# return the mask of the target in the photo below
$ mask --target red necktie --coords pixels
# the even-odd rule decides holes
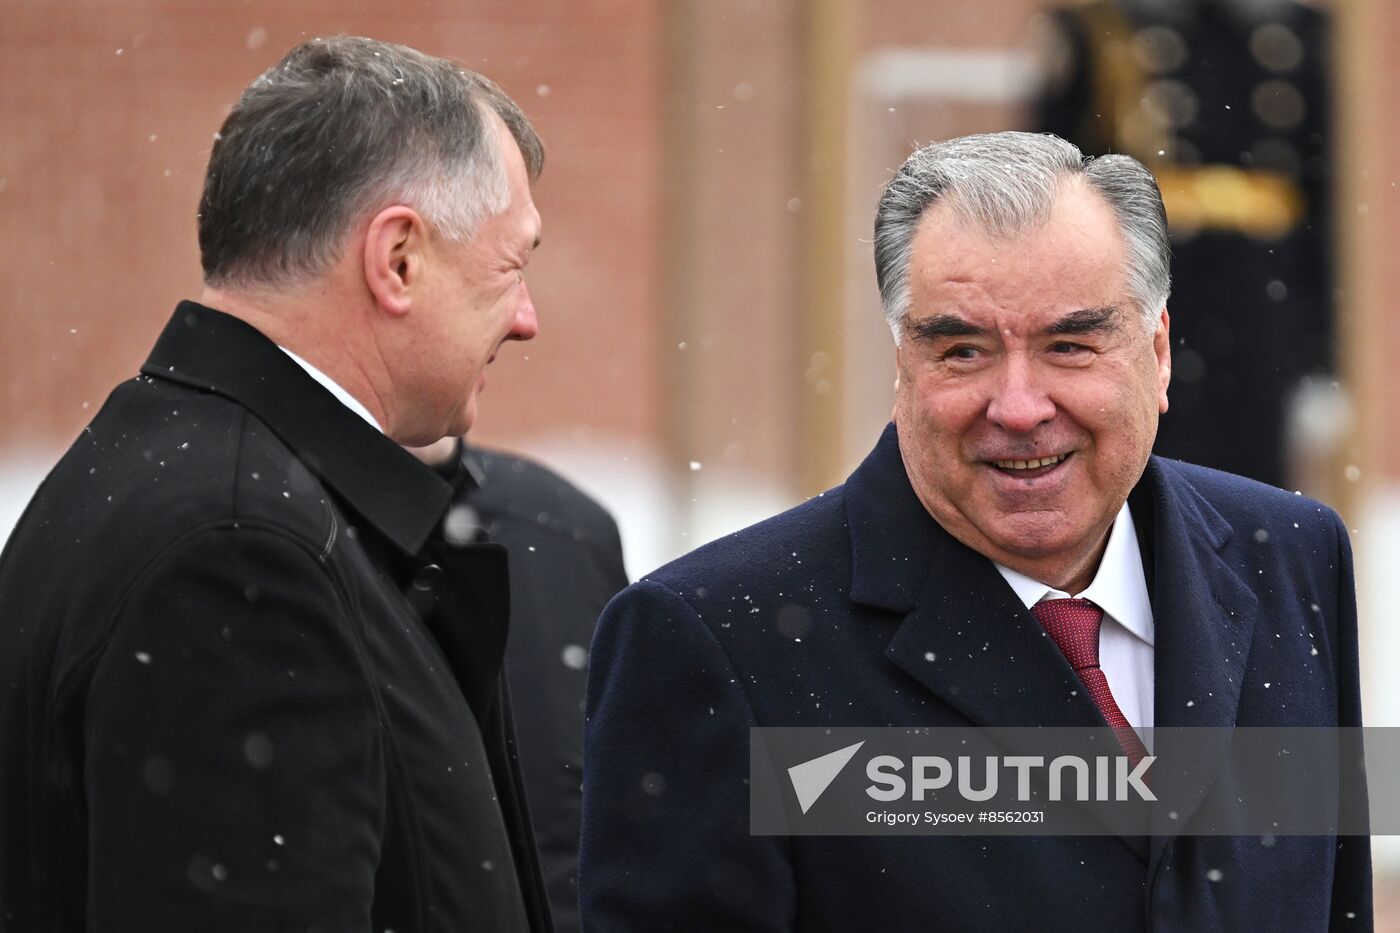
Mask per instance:
[[[1103,610],[1088,599],[1062,598],[1043,600],[1031,608],[1032,614],[1054,641],[1079,677],[1134,766],[1147,754],[1146,748],[1121,711],[1112,695],[1106,678],[1099,665],[1099,637]]]

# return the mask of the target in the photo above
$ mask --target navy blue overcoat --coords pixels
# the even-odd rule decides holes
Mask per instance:
[[[1310,931],[1371,929],[1369,846],[1364,838],[1196,836],[922,837],[763,837],[748,833],[750,726],[1088,726],[1105,724],[1071,669],[990,562],[948,535],[919,503],[906,476],[893,426],[845,484],[768,521],[712,543],[640,580],[613,600],[600,622],[590,660],[581,889],[586,931],[1008,931]],[[1336,514],[1317,502],[1220,472],[1153,457],[1128,502],[1140,531],[1155,620],[1155,718],[1157,726],[1352,726],[1360,723],[1355,609],[1349,541]],[[1210,775],[1200,789],[1205,798],[1230,792]]]

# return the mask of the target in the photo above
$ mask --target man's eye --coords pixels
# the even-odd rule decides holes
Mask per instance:
[[[948,359],[965,360],[975,359],[981,353],[978,347],[967,345],[961,345],[950,348],[943,356]]]
[[[1084,345],[1063,341],[1053,343],[1050,347],[1050,352],[1058,354],[1067,354],[1079,352],[1087,349]]]

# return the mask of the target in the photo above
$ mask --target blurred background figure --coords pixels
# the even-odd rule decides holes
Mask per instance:
[[[444,539],[457,546],[489,541],[505,545],[509,553],[510,627],[505,659],[515,721],[518,752],[555,930],[564,933],[580,930],[577,880],[583,751],[583,707],[589,646],[597,618],[610,598],[628,584],[616,521],[602,506],[553,471],[529,459],[469,445],[460,439],[446,439],[433,447],[414,450],[454,487],[453,499],[444,520]]]
[[[1043,46],[1045,86],[1035,108],[1035,127],[1065,137],[1090,154],[1125,152],[1145,163],[1159,179],[1170,222],[1175,257],[1172,301],[1174,368],[1170,410],[1161,423],[1156,452],[1283,486],[1297,481],[1287,468],[1289,405],[1313,403],[1298,396],[1305,379],[1329,379],[1334,363],[1330,184],[1330,29],[1327,14],[1292,0],[1092,0],[1057,9],[1048,16]],[[1313,448],[1323,439],[1314,435],[1292,440]]]

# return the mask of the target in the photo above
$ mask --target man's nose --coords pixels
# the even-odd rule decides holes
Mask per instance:
[[[522,296],[512,327],[507,336],[509,340],[527,341],[537,336],[539,329],[536,311],[527,288],[522,286]]]
[[[1003,367],[987,409],[987,419],[1011,433],[1028,433],[1040,425],[1054,419],[1056,407],[1029,362],[1019,355],[1012,355]]]

